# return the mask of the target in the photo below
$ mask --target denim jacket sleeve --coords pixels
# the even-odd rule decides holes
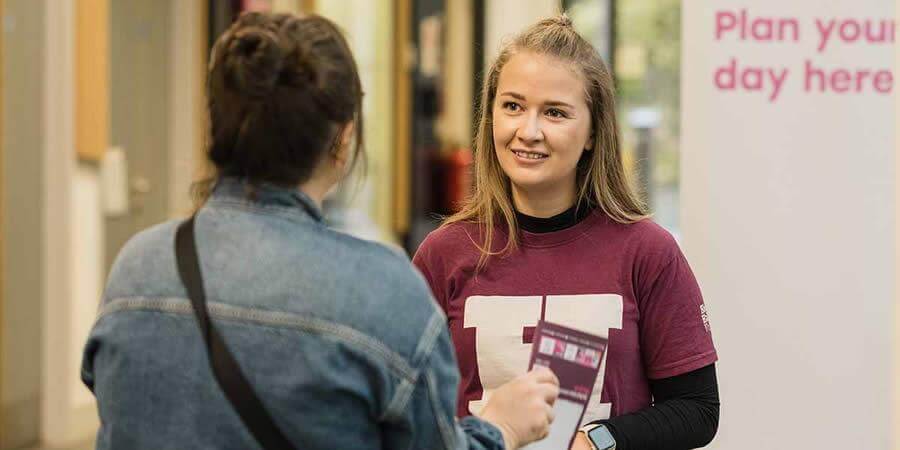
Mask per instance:
[[[504,450],[504,445],[501,433],[494,425],[472,416],[457,420],[456,409],[459,374],[453,346],[442,314],[438,313],[442,319],[431,323],[439,325],[432,349],[422,363],[418,378],[410,397],[405,413],[407,421],[414,431],[411,448],[420,449],[443,449]]]

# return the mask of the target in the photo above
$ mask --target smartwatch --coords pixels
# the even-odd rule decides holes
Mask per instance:
[[[593,450],[616,450],[616,442],[609,430],[604,424],[587,424],[578,431],[584,433]]]

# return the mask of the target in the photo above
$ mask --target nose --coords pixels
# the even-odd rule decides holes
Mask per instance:
[[[522,141],[527,143],[540,142],[544,137],[541,127],[541,123],[540,119],[536,113],[533,112],[525,116],[523,121],[517,129],[516,136]]]

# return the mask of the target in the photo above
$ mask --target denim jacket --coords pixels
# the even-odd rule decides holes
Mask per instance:
[[[248,379],[284,434],[300,449],[498,449],[504,446],[497,428],[472,416],[456,421],[456,397],[459,375],[445,319],[421,276],[412,269],[406,257],[375,243],[360,240],[327,228],[317,206],[300,191],[264,185],[251,190],[245,181],[225,178],[218,183],[209,201],[197,212],[196,239],[210,314]],[[138,233],[122,249],[110,273],[98,314],[83,355],[82,379],[97,398],[101,423],[97,438],[97,449],[244,449],[259,448],[215,382],[199,330],[174,262],[174,234],[179,221],[171,221]]]

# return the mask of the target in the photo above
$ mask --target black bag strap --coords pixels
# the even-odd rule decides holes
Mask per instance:
[[[217,329],[209,317],[194,235],[194,216],[178,226],[175,238],[176,259],[180,278],[186,289],[205,343],[210,364],[214,375],[221,389],[257,442],[266,450],[283,449],[295,449],[282,433],[246,378]]]

